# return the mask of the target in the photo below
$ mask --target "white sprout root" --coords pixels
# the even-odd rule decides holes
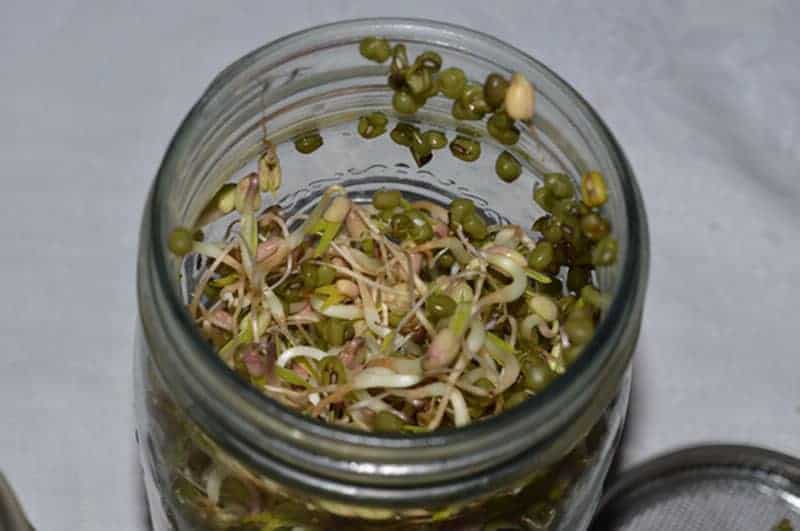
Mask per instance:
[[[329,188],[309,216],[286,221],[276,206],[255,214],[251,179],[237,190],[242,219],[225,241],[196,246],[208,263],[190,300],[190,310],[206,335],[219,346],[222,359],[272,398],[327,422],[367,429],[377,413],[389,413],[410,429],[435,429],[443,425],[462,426],[501,411],[509,393],[525,389],[524,364],[527,357],[538,356],[555,372],[563,372],[563,352],[572,345],[561,324],[558,299],[534,290],[536,279],[546,275],[531,276],[526,256],[537,245],[519,225],[491,225],[483,242],[474,242],[459,224],[450,226],[448,209],[429,201],[401,202],[389,216],[374,207],[354,203],[339,186]],[[426,242],[395,235],[389,217],[413,212],[432,226]],[[436,310],[441,303],[450,308]]]

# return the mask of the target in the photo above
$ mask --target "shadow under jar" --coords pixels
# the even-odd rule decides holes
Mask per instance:
[[[622,151],[598,116],[572,88],[536,60],[494,38],[459,27],[419,20],[380,19],[351,21],[314,28],[282,38],[242,58],[221,73],[184,120],[169,147],[145,207],[138,258],[139,325],[137,334],[135,380],[138,442],[154,529],[362,530],[379,529],[481,530],[520,529],[582,530],[588,525],[623,426],[630,385],[630,359],[640,328],[648,262],[647,227],[639,191]],[[530,195],[544,173],[558,171],[574,177],[592,169],[605,175],[610,195],[603,209],[620,244],[617,262],[598,271],[596,282],[612,297],[594,336],[577,361],[545,390],[506,412],[463,427],[409,435],[358,432],[318,422],[288,409],[248,385],[226,366],[200,333],[185,307],[201,264],[191,258],[181,261],[168,253],[166,242],[172,228],[192,225],[218,187],[251,171],[263,147],[264,126],[281,159],[284,181],[276,200],[286,213],[308,212],[330,184],[342,184],[355,202],[386,186],[445,205],[454,197],[471,197],[488,220],[529,226],[542,213]],[[407,45],[410,57],[428,49],[440,53],[446,66],[462,67],[469,79],[482,80],[490,73],[523,73],[537,88],[536,116],[511,150],[523,165],[522,177],[510,184],[494,176],[494,160],[506,148],[486,134],[485,121],[458,122],[451,117],[451,100],[436,96],[410,118],[393,112],[386,65],[371,63],[359,55],[359,41],[374,34]],[[443,150],[419,170],[407,150],[393,143],[387,134],[366,141],[356,133],[357,118],[375,110],[388,114],[391,128],[398,119],[443,131],[451,140],[465,124],[483,145],[480,159],[468,164]],[[325,144],[308,156],[297,152],[291,140],[311,130],[319,130]],[[206,231],[219,238],[233,218],[223,218]]]

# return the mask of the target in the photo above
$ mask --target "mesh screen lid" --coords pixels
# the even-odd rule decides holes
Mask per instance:
[[[752,447],[715,445],[689,448],[663,456],[634,468],[614,483],[605,495],[589,531],[768,531],[788,529],[800,530],[800,460],[767,450]],[[793,526],[784,528],[779,525],[784,518]]]

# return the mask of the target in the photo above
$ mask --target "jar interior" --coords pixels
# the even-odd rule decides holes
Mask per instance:
[[[533,80],[537,90],[537,109],[531,127],[523,128],[519,142],[513,147],[504,146],[488,135],[484,121],[455,121],[451,114],[452,101],[439,94],[412,116],[398,115],[391,107],[392,92],[386,84],[387,66],[370,64],[358,54],[357,41],[347,41],[323,49],[313,48],[284,62],[238,72],[230,80],[226,70],[215,83],[220,89],[203,111],[206,127],[193,129],[185,141],[191,153],[179,161],[175,178],[162,183],[162,196],[171,198],[164,212],[163,229],[192,224],[220,186],[255,170],[265,137],[277,145],[284,178],[276,201],[287,215],[309,212],[326,188],[334,184],[342,185],[355,200],[367,201],[378,188],[397,188],[412,198],[426,199],[445,205],[455,197],[471,197],[490,222],[516,223],[526,229],[544,212],[532,199],[533,186],[548,172],[564,172],[578,184],[582,173],[593,169],[604,174],[609,184],[609,199],[604,211],[620,244],[620,258],[627,252],[626,206],[615,182],[618,171],[608,154],[606,142],[573,108],[583,104],[580,100],[568,99],[561,93],[548,92],[546,80]],[[390,117],[389,130],[398,122],[413,123],[423,131],[434,129],[445,133],[449,141],[461,134],[481,141],[481,158],[469,164],[454,157],[447,148],[435,151],[432,161],[419,169],[408,149],[393,142],[388,133],[368,141],[359,136],[355,128],[359,117],[378,110]],[[456,65],[466,71],[468,79],[480,81],[493,71],[510,77],[511,71],[468,51],[440,44],[420,43],[404,39],[411,57],[428,49],[441,53],[446,65]],[[506,148],[522,162],[523,174],[514,183],[505,183],[495,175],[494,162]],[[318,129],[325,144],[308,156],[294,149],[293,138]],[[619,266],[598,269],[598,282],[603,290],[612,294],[617,286]],[[235,215],[231,215],[205,230],[211,238],[221,237]],[[190,282],[194,275],[187,269],[182,277]],[[174,259],[169,266],[177,269],[181,264]]]
[[[392,91],[387,85],[388,66],[370,63],[358,54],[358,42],[363,36],[344,31],[339,39],[320,33],[291,36],[270,45],[271,53],[258,50],[222,72],[190,114],[190,127],[183,127],[176,137],[162,171],[170,177],[157,180],[154,208],[159,218],[156,228],[163,243],[174,226],[192,226],[210,199],[225,182],[234,182],[255,169],[266,138],[276,145],[284,179],[275,199],[264,196],[265,206],[280,205],[286,217],[310,212],[326,188],[334,184],[343,186],[354,201],[368,201],[374,191],[384,188],[401,189],[406,197],[447,205],[455,197],[470,197],[490,222],[519,224],[525,230],[544,212],[532,199],[533,190],[547,172],[560,172],[569,175],[577,186],[584,171],[600,171],[606,178],[610,194],[604,212],[620,245],[617,264],[598,270],[596,279],[603,291],[614,295],[619,287],[627,254],[639,249],[629,249],[629,207],[623,192],[627,171],[609,134],[585,102],[542,65],[532,69],[530,58],[517,52],[499,56],[496,41],[465,38],[431,26],[376,25],[371,32],[407,45],[410,58],[428,49],[440,53],[445,65],[464,69],[469,80],[480,82],[492,71],[508,77],[515,71],[525,71],[537,90],[536,114],[529,127],[522,127],[519,142],[512,147],[502,145],[487,133],[485,121],[455,121],[451,115],[452,100],[437,95],[412,116],[398,115],[392,108]],[[399,122],[412,123],[424,131],[434,129],[445,133],[449,142],[459,134],[480,140],[482,154],[476,162],[465,162],[453,156],[447,148],[435,151],[431,162],[419,168],[407,148],[396,144],[387,133]],[[203,266],[202,262],[169,257],[164,264],[168,278],[175,279],[172,290],[186,303]],[[365,141],[355,129],[359,117],[374,111],[384,112],[390,119],[386,134]],[[523,164],[523,174],[513,183],[502,182],[495,173],[496,157],[507,149]],[[292,144],[295,138],[318,129],[325,143],[310,155],[301,154]],[[222,239],[236,216],[232,213],[204,229],[207,239]],[[617,434],[623,420],[627,389],[611,420],[612,434]],[[604,440],[601,456],[611,452],[615,440]],[[603,478],[608,463],[592,472]],[[587,419],[584,434],[599,419]],[[574,449],[567,444],[559,457]],[[214,353],[196,352],[197,357]]]

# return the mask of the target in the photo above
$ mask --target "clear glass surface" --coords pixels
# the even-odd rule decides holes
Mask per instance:
[[[646,221],[638,189],[624,155],[597,115],[570,87],[537,61],[493,38],[461,28],[425,21],[380,19],[346,22],[307,30],[272,43],[237,61],[218,76],[184,121],[170,145],[145,208],[140,244],[138,279],[140,322],[136,351],[137,430],[155,530],[242,527],[243,515],[282,514],[288,525],[316,529],[479,529],[489,521],[506,521],[530,530],[543,500],[555,505],[559,514],[546,529],[583,530],[589,522],[623,423],[630,381],[629,361],[640,327],[648,261]],[[278,202],[290,213],[309,209],[325,187],[338,182],[356,199],[386,185],[442,204],[457,196],[471,196],[489,218],[529,226],[541,213],[531,198],[533,186],[547,171],[561,171],[575,177],[590,169],[604,173],[611,192],[606,211],[620,244],[620,260],[598,276],[601,286],[615,296],[591,343],[566,375],[518,408],[468,427],[415,436],[392,436],[358,433],[318,423],[286,409],[240,382],[201,338],[183,307],[186,292],[197,275],[196,265],[169,257],[165,251],[166,236],[175,225],[190,225],[219,186],[252,170],[261,148],[264,128],[277,146],[285,178]],[[470,79],[481,80],[490,72],[523,72],[537,87],[537,115],[514,149],[526,167],[521,178],[509,185],[494,177],[494,159],[504,148],[486,135],[484,122],[455,123],[450,114],[451,100],[435,97],[408,121],[444,131],[450,140],[465,124],[482,143],[481,159],[469,165],[440,150],[429,164],[418,170],[407,150],[396,145],[386,136],[364,141],[354,130],[358,116],[378,109],[390,116],[390,129],[397,120],[386,83],[387,66],[366,62],[358,53],[358,41],[372,34],[407,44],[410,56],[429,49],[439,52],[447,65],[463,67]],[[193,497],[195,468],[223,477],[222,490],[237,492],[236,503],[198,504]],[[296,152],[290,139],[312,129],[320,129],[325,144],[310,156]],[[278,529],[275,520],[252,528]],[[223,231],[229,220],[220,220],[215,230]]]

